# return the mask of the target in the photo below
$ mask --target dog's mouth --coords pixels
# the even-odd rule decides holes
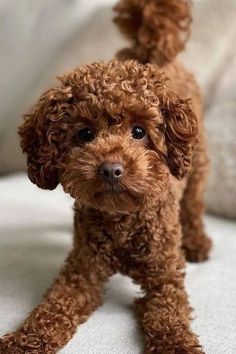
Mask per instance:
[[[94,199],[101,202],[102,200],[111,199],[116,199],[123,198],[127,192],[120,186],[115,185],[113,186],[108,187],[110,188],[102,189],[100,190],[95,192],[94,195],[93,199]]]
[[[141,202],[141,196],[129,189],[124,185],[120,183],[113,184],[102,186],[94,194],[92,198],[89,202],[94,207],[98,209],[104,210],[107,212],[116,213],[114,212],[124,213],[136,211],[139,206]]]
[[[90,204],[93,208],[110,213],[114,214],[115,213],[124,214],[132,212],[135,212],[137,209],[139,204],[134,201],[131,197],[123,192],[123,193],[116,194],[118,193],[112,194],[113,193],[100,194],[96,194],[98,195],[94,198],[94,202]]]
[[[102,190],[96,192],[95,195],[113,196],[116,195],[116,196],[120,194],[125,192],[125,188],[121,185],[116,183],[115,184],[111,184]]]

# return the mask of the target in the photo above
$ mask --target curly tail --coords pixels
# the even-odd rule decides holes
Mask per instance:
[[[191,0],[120,0],[114,8],[116,15],[114,21],[119,27],[122,33],[132,41],[132,48],[123,49],[117,53],[117,57],[122,60],[127,59],[135,59],[143,63],[151,62],[162,66],[174,60],[178,53],[184,49],[190,34],[192,18],[191,13]]]

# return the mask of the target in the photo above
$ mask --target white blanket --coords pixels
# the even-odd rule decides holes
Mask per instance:
[[[57,273],[70,247],[72,231],[72,200],[59,189],[53,192],[39,190],[27,180],[26,175],[18,175],[0,180],[0,293],[0,336],[7,332],[15,330],[33,308],[37,304]],[[195,308],[193,328],[198,334],[207,354],[236,354],[236,272],[236,223],[210,217],[206,217],[207,230],[214,240],[214,250],[210,261],[197,265],[188,265],[186,283],[190,296],[192,304]],[[142,353],[143,347],[143,336],[136,322],[133,305],[133,299],[140,289],[128,279],[116,274],[107,285],[105,304],[97,310],[86,323],[80,326],[77,333],[67,346],[62,350],[60,354],[135,354]]]

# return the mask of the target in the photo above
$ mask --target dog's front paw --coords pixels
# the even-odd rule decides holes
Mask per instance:
[[[205,353],[202,349],[201,347],[186,347],[184,344],[183,347],[179,347],[174,350],[173,354],[205,354]]]
[[[198,238],[198,242],[193,242],[194,238],[190,239],[191,242],[189,242],[185,241],[183,248],[185,252],[186,258],[187,261],[196,263],[205,261],[209,258],[209,254],[212,247],[212,242],[210,238],[204,234],[202,236]]]
[[[202,347],[196,347],[186,346],[184,343],[183,346],[179,345],[176,347],[160,346],[156,346],[154,342],[153,344],[148,346],[145,351],[145,354],[205,354],[205,352],[200,348]]]
[[[54,352],[50,350],[46,350],[46,348],[43,344],[41,340],[36,335],[32,334],[25,335],[24,333],[19,333],[15,332],[17,333],[11,333],[6,335],[2,338],[0,340],[0,354],[41,354],[52,353]]]
[[[20,348],[17,342],[15,333],[11,333],[6,335],[2,338],[0,338],[0,354],[23,354],[24,352],[22,348]]]
[[[200,344],[199,345],[198,337],[193,333],[189,330],[186,329],[185,331],[173,331],[172,333],[167,331],[153,333],[148,335],[146,342],[146,349],[145,353],[148,354],[205,354]]]

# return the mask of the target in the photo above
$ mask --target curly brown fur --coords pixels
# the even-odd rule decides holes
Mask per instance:
[[[202,219],[203,206],[202,197],[208,162],[206,155],[204,132],[201,117],[201,98],[195,79],[178,62],[174,62],[161,69],[153,64],[143,64],[130,60],[122,62],[114,60],[107,63],[97,63],[78,68],[60,78],[60,85],[44,93],[19,130],[22,149],[27,154],[28,172],[30,179],[41,188],[54,189],[59,182],[75,200],[74,237],[73,248],[62,270],[42,302],[15,333],[4,336],[0,341],[0,354],[54,354],[70,340],[76,329],[102,301],[103,283],[116,271],[129,276],[143,289],[144,296],[136,301],[138,317],[146,337],[146,353],[167,354],[199,354],[203,352],[196,336],[190,329],[191,310],[184,284],[185,259],[183,250],[190,261],[206,260],[211,243],[204,233]],[[108,180],[101,173],[101,165],[105,162],[120,164],[123,173],[118,180]],[[177,6],[177,1],[146,1],[150,4],[162,5],[163,16],[166,15],[166,4]],[[144,1],[121,1],[120,9],[126,5],[131,9],[134,3],[144,6]],[[144,129],[145,135],[139,139],[133,133],[134,126]],[[89,128],[90,140],[85,142],[81,131],[85,126]],[[179,1],[183,7],[187,6],[186,1]]]
[[[189,0],[121,0],[114,8],[117,13],[115,20],[123,34],[132,41],[132,48],[121,50],[118,54],[119,58],[131,58],[136,59],[144,63],[150,62],[162,65],[172,61],[176,56],[180,52],[184,49],[190,34],[190,26],[192,21],[191,12],[191,4]]]

